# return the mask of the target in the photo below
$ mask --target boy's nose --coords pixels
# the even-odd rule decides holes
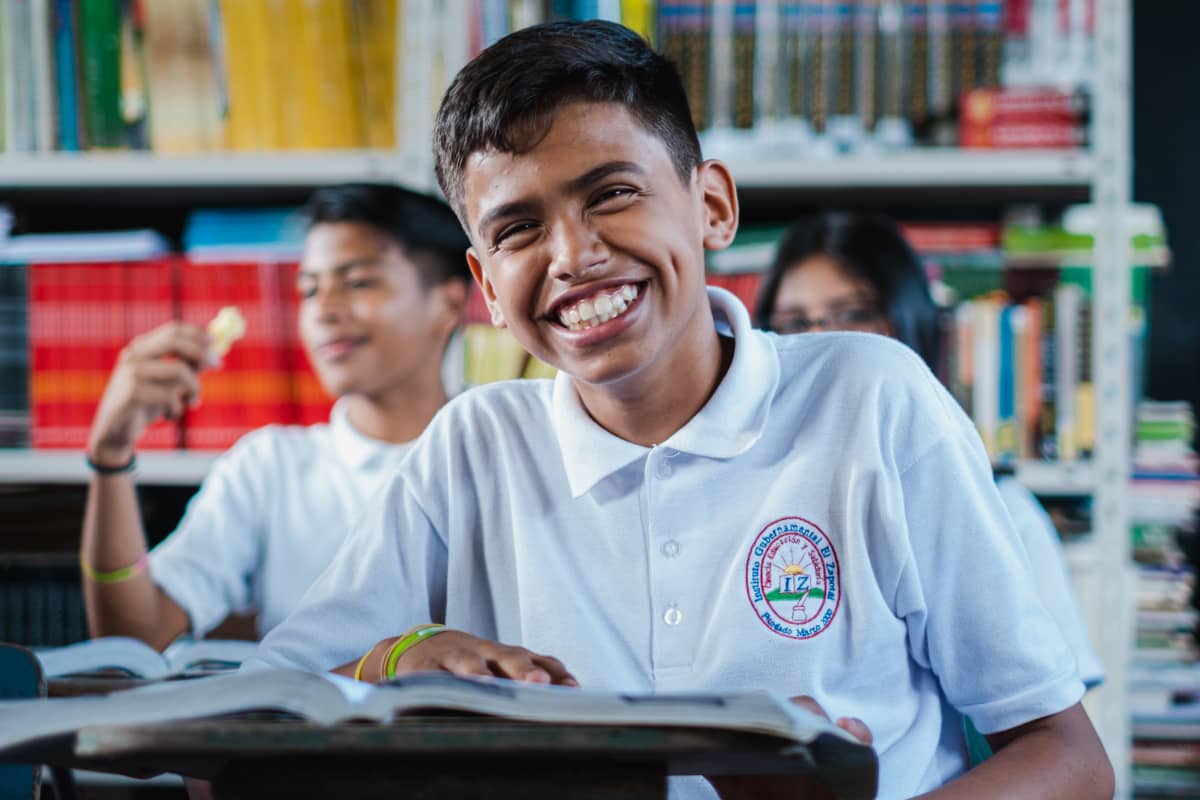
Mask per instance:
[[[553,238],[553,256],[550,268],[551,277],[561,280],[578,279],[607,259],[607,250],[598,236],[588,226],[579,224],[558,225]]]

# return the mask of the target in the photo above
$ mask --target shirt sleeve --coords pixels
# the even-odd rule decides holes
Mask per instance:
[[[266,431],[249,435],[216,461],[197,494],[191,500],[177,529],[150,553],[149,560],[152,577],[156,584],[188,614],[193,634],[199,638],[216,626],[231,612],[248,610],[252,603],[252,581],[259,564],[264,521],[265,495],[263,476],[272,473]]]
[[[1086,627],[1075,596],[1061,541],[1047,513],[1029,489],[1012,477],[999,480],[997,487],[1028,555],[1035,583],[1041,587],[1046,605],[1075,655],[1081,679],[1088,688],[1098,686],[1104,680],[1104,667],[1091,645]]]
[[[312,671],[326,671],[358,659],[380,640],[400,633],[421,622],[444,622],[447,548],[406,482],[403,473],[375,497],[327,569],[308,590],[297,609],[266,636],[248,668],[267,666],[300,668]]]
[[[911,657],[936,675],[948,700],[985,734],[1008,729],[1073,706],[1083,695],[1074,657],[1044,605],[1045,587],[1032,578],[1029,562],[996,489],[987,456],[971,424],[956,406],[950,412],[942,436],[918,454],[899,474],[899,490],[907,532],[908,558],[897,590],[896,609],[907,625]]]

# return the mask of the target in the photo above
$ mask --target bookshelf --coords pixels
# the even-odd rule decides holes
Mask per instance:
[[[235,153],[173,157],[131,152],[94,153],[0,154],[0,169],[6,188],[145,188],[183,186],[248,187],[306,186],[354,180],[390,180],[425,189],[433,189],[432,168],[418,157],[385,150],[354,150],[325,152]],[[1095,160],[1088,151],[966,151],[956,148],[932,148],[913,151],[871,155],[851,155],[826,159],[727,159],[741,189],[863,188],[870,189],[917,187],[966,188],[1089,188],[1096,174]]]
[[[1127,380],[1134,354],[1122,323],[1130,302],[1130,257],[1124,220],[1131,187],[1130,75],[1129,52],[1131,0],[1096,0],[1096,57],[1090,149],[1080,150],[967,151],[937,148],[814,159],[784,158],[726,159],[741,188],[758,206],[788,207],[785,199],[799,194],[829,203],[888,191],[903,204],[911,192],[937,193],[939,201],[951,206],[961,196],[1042,201],[1067,195],[1094,203],[1098,216],[1092,263],[1094,332],[1091,355],[1096,395],[1096,444],[1092,461],[1059,463],[1021,461],[1016,466],[1016,477],[1040,495],[1092,495],[1095,509],[1092,535],[1067,547],[1067,559],[1108,673],[1106,685],[1089,696],[1088,708],[1117,770],[1119,797],[1129,792],[1129,733],[1125,666],[1130,647],[1131,594],[1128,491],[1131,390]],[[236,153],[167,157],[144,153],[72,153],[0,155],[0,202],[27,193],[65,197],[78,191],[130,195],[149,190],[238,195],[279,189],[298,193],[321,184],[354,180],[390,180],[428,191],[434,186],[427,154],[377,149],[321,152]],[[81,484],[89,477],[78,453],[0,450],[0,484]],[[140,482],[166,486],[193,486],[203,478],[216,454],[205,452],[144,451],[140,456]],[[1054,266],[1013,262],[1007,268]]]
[[[80,453],[69,451],[0,449],[0,484],[83,484],[89,481],[90,473]],[[219,453],[207,451],[164,451],[144,450],[138,453],[138,483],[159,486],[196,486],[201,482]]]
[[[966,151],[956,148],[931,148],[905,152],[837,157],[826,159],[727,159],[740,189],[862,188],[867,189],[907,188],[1012,188],[1019,189],[1049,187],[1087,189],[1095,178],[1096,166],[1091,154],[1085,151]]]
[[[310,187],[324,184],[355,181],[391,181],[426,190],[433,189],[433,170],[417,158],[385,150],[352,150],[327,152],[229,153],[168,157],[147,152],[0,154],[0,173],[5,189],[115,189],[122,190],[187,187],[243,188]]]

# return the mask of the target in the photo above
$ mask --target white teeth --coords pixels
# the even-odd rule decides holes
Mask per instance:
[[[566,327],[572,330],[584,330],[611,320],[624,313],[638,296],[638,288],[631,284],[625,284],[615,289],[578,302],[569,307],[559,310],[559,320]]]

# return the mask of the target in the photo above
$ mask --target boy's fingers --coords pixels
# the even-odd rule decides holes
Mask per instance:
[[[829,716],[821,706],[810,696],[794,696],[789,699],[792,703],[802,707],[811,712],[829,721]]]
[[[579,682],[558,659],[550,656],[534,655],[532,659],[533,663],[542,669],[547,673],[554,684],[578,687]]]
[[[836,725],[840,728],[848,732],[864,744],[869,745],[873,744],[873,734],[864,722],[857,718],[843,717],[836,720]]]
[[[180,361],[150,361],[138,365],[136,371],[137,379],[166,386],[181,386],[188,392],[192,394],[198,394],[200,390],[200,385],[197,373],[185,363]]]
[[[488,661],[493,673],[500,677],[537,683],[551,683],[552,679],[549,673],[534,662],[533,654],[523,648],[499,647],[491,656]]]
[[[464,650],[457,650],[443,656],[439,663],[440,668],[457,675],[470,675],[489,676],[493,674],[486,660],[477,653]]]
[[[125,349],[124,356],[136,360],[157,359],[170,355],[175,355],[198,367],[207,362],[208,334],[196,326],[181,322],[170,322],[133,339]]]

